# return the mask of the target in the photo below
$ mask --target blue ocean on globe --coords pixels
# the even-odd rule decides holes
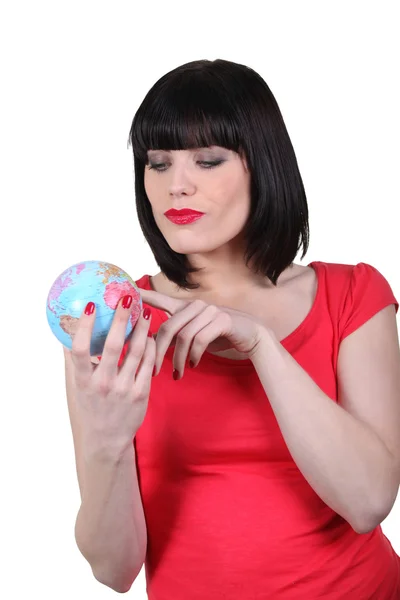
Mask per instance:
[[[114,265],[106,262],[93,260],[77,263],[67,268],[59,275],[52,285],[48,294],[46,305],[47,320],[54,335],[66,348],[72,349],[72,344],[79,320],[88,302],[93,301],[96,307],[95,319],[90,348],[90,356],[102,356],[107,335],[110,329],[118,302],[124,295],[129,294],[133,296],[131,316],[127,326],[125,339],[129,336],[139,317],[142,309],[142,300],[139,290],[134,281],[125,271]]]

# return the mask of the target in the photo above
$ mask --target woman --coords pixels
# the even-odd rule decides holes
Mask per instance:
[[[106,389],[114,417],[112,431],[123,431],[124,448],[134,444],[139,489],[133,506],[126,498],[138,489],[127,485],[109,516],[107,574],[98,579],[120,591],[127,591],[145,559],[148,599],[152,600],[277,599],[386,600],[400,598],[400,561],[379,526],[394,504],[400,480],[400,361],[396,321],[398,304],[387,281],[377,269],[365,263],[350,265],[315,261],[306,266],[293,263],[301,247],[303,259],[308,247],[308,212],[305,192],[292,145],[276,101],[264,80],[249,67],[222,60],[203,60],[182,65],[161,78],[148,93],[134,117],[129,137],[134,156],[136,201],[140,224],[161,271],[154,276],[145,275],[137,281],[146,309],[118,362],[132,298],[126,298],[117,310],[100,365],[89,372],[89,342],[94,313],[82,316],[71,357],[65,353],[81,404]],[[141,561],[121,563],[112,570],[111,548],[129,547],[129,540],[141,546]],[[83,532],[96,501],[90,479],[95,471],[87,467],[86,513],[84,492],[81,524]],[[136,510],[134,526],[114,526],[119,510]],[[126,402],[118,414],[122,388]]]

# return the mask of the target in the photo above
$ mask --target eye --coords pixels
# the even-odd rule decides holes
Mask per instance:
[[[203,165],[202,168],[205,169],[211,169],[223,163],[225,161],[223,160],[218,160],[216,161],[198,161],[197,165],[198,164]],[[166,168],[161,167],[165,167],[166,163],[149,163],[149,170],[153,169],[157,172],[162,172],[166,170]]]
[[[164,163],[150,163],[149,166],[149,170],[152,169],[156,170],[154,171],[160,171],[161,169],[159,168],[166,164]]]
[[[223,160],[220,160],[216,161],[200,161],[199,160],[200,164],[206,165],[204,168],[210,169],[215,167],[224,162]]]

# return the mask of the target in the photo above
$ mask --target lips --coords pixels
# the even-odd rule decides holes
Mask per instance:
[[[184,216],[199,215],[203,215],[204,213],[202,212],[187,208],[186,208],[178,210],[176,209],[171,209],[167,211],[164,213],[166,217],[173,216]]]
[[[205,213],[186,208],[181,210],[171,209],[164,213],[167,218],[174,223],[179,225],[183,225],[191,223],[200,219]]]

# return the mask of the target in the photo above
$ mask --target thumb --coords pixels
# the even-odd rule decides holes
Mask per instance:
[[[71,360],[71,351],[67,348],[64,346],[62,346],[64,355],[66,361]]]

